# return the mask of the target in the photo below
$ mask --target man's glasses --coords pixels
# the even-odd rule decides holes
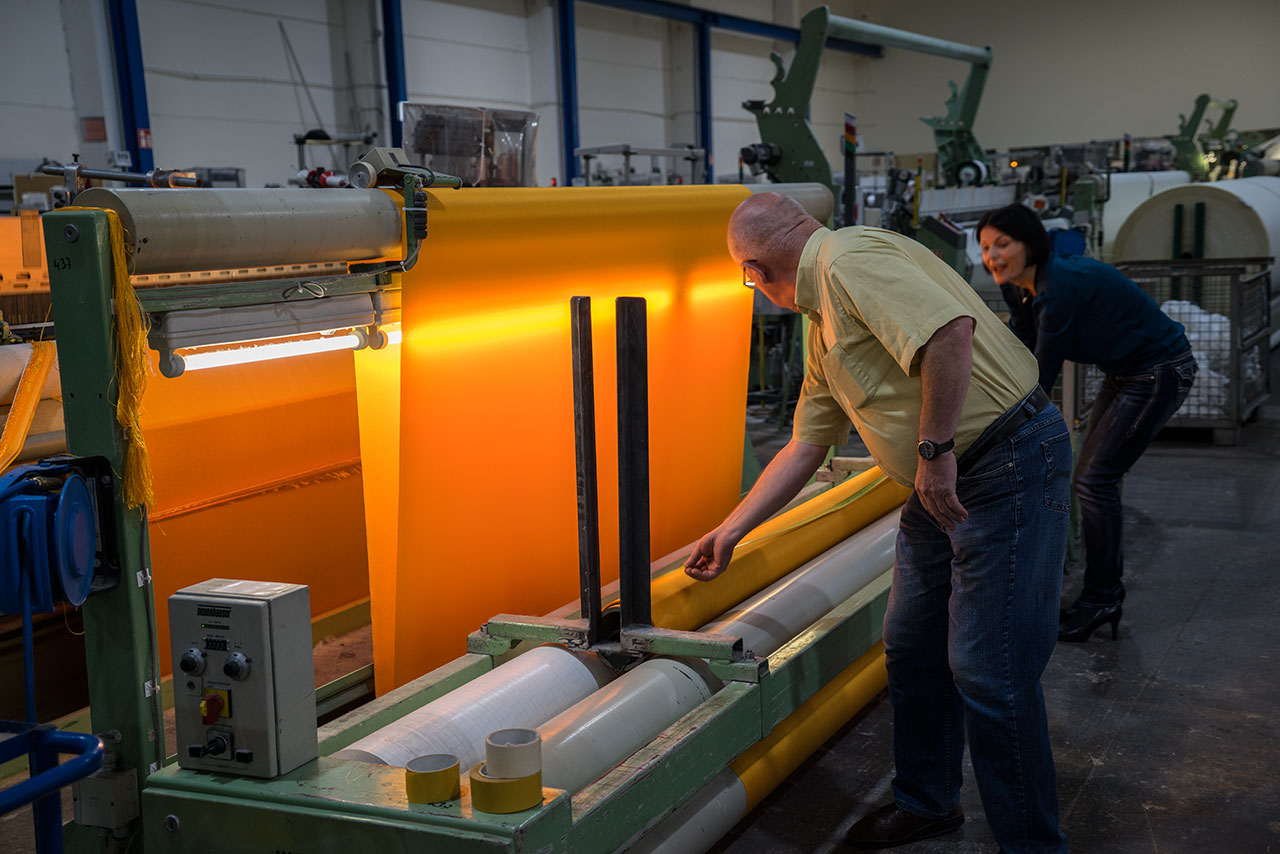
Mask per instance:
[[[765,280],[762,272],[758,266],[758,262],[754,260],[742,261],[742,267],[743,279],[742,283],[745,287],[754,288],[759,284]]]

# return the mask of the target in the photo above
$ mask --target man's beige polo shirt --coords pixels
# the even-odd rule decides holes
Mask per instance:
[[[887,475],[908,486],[914,482],[918,460],[919,422],[922,398],[918,353],[938,329],[960,316],[975,319],[972,375],[955,436],[958,456],[997,418],[1033,390],[1038,380],[1036,360],[957,273],[921,244],[896,233],[875,228],[853,227],[837,231],[821,228],[807,242],[797,272],[796,304],[811,320],[805,378],[795,416],[793,439],[816,445],[845,444],[851,420],[868,449]]]

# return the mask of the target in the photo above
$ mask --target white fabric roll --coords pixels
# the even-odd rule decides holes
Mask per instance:
[[[507,728],[536,728],[605,684],[613,674],[608,667],[593,657],[575,655],[558,646],[536,647],[333,754],[337,757],[401,766],[416,756],[437,753],[451,753],[458,756],[461,768],[471,768],[483,759],[486,735],[496,730]]]
[[[764,657],[784,644],[809,625],[893,566],[900,511],[896,509],[704,626],[699,630],[743,637],[745,649],[754,651],[757,657]]]
[[[714,693],[703,677],[683,663],[669,659],[650,659],[624,674],[613,682],[556,716],[539,728],[543,738],[543,784],[575,793],[605,773]]]
[[[1134,210],[1116,236],[1113,251],[1114,260],[1172,259],[1174,210],[1177,204],[1183,205],[1183,247],[1187,252],[1193,248],[1194,206],[1202,201],[1205,205],[1204,258],[1274,257],[1280,253],[1280,177],[1254,177],[1242,179],[1174,186],[1156,193]]]
[[[1104,260],[1110,258],[1116,237],[1123,224],[1138,206],[1155,193],[1172,186],[1189,183],[1190,179],[1189,172],[1175,171],[1116,173],[1110,176],[1110,198],[1104,204],[1102,214],[1103,243],[1102,256]]]
[[[709,849],[730,830],[745,815],[747,804],[745,788],[736,774],[727,767],[670,815],[654,827],[627,850],[633,854],[701,854]]]

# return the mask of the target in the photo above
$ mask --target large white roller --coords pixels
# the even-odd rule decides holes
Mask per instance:
[[[553,718],[541,727],[544,785],[576,792],[648,742],[669,725],[710,697],[719,684],[709,673],[700,673],[689,665],[673,659],[652,659],[642,663],[621,677]]]
[[[654,659],[634,668],[541,727],[543,738],[544,784],[575,792],[619,763],[718,689],[713,677],[681,662]],[[892,567],[900,511],[891,512],[702,627],[701,631],[743,636],[744,647],[763,657],[777,649],[826,613]]]
[[[741,779],[727,767],[627,850],[632,854],[689,854],[706,851],[734,827],[747,811],[747,794]]]
[[[1197,183],[1171,187],[1156,193],[1137,207],[1117,233],[1113,248],[1113,260],[1148,260],[1173,258],[1174,207],[1183,205],[1181,246],[1188,252],[1193,248],[1194,211],[1197,203],[1205,204],[1204,258],[1276,257],[1280,252],[1280,177],[1253,177],[1208,183]]]
[[[437,753],[454,753],[465,770],[482,760],[486,735],[496,730],[510,728],[536,728],[605,684],[613,675],[609,667],[593,656],[573,654],[558,646],[543,646],[532,649],[335,753],[335,757],[400,766],[418,756]]]
[[[1113,173],[1110,177],[1110,197],[1104,204],[1102,214],[1103,245],[1102,257],[1105,261],[1111,257],[1116,236],[1122,226],[1137,207],[1154,194],[1169,187],[1189,183],[1190,174],[1182,170],[1171,171]]]
[[[76,198],[76,206],[112,209],[120,215],[131,251],[133,273],[140,274],[339,261],[359,261],[399,254],[403,229],[403,213],[389,194],[375,190],[283,188],[251,189],[120,189],[90,188]]]

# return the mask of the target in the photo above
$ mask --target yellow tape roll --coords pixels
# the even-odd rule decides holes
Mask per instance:
[[[498,778],[486,776],[484,763],[479,763],[469,771],[469,778],[472,804],[475,809],[488,813],[505,814],[523,811],[540,805],[542,801],[542,778],[541,771],[522,778]]]
[[[451,754],[429,754],[411,759],[405,766],[405,788],[408,801],[413,804],[438,803],[459,799],[460,792],[459,758]]]

